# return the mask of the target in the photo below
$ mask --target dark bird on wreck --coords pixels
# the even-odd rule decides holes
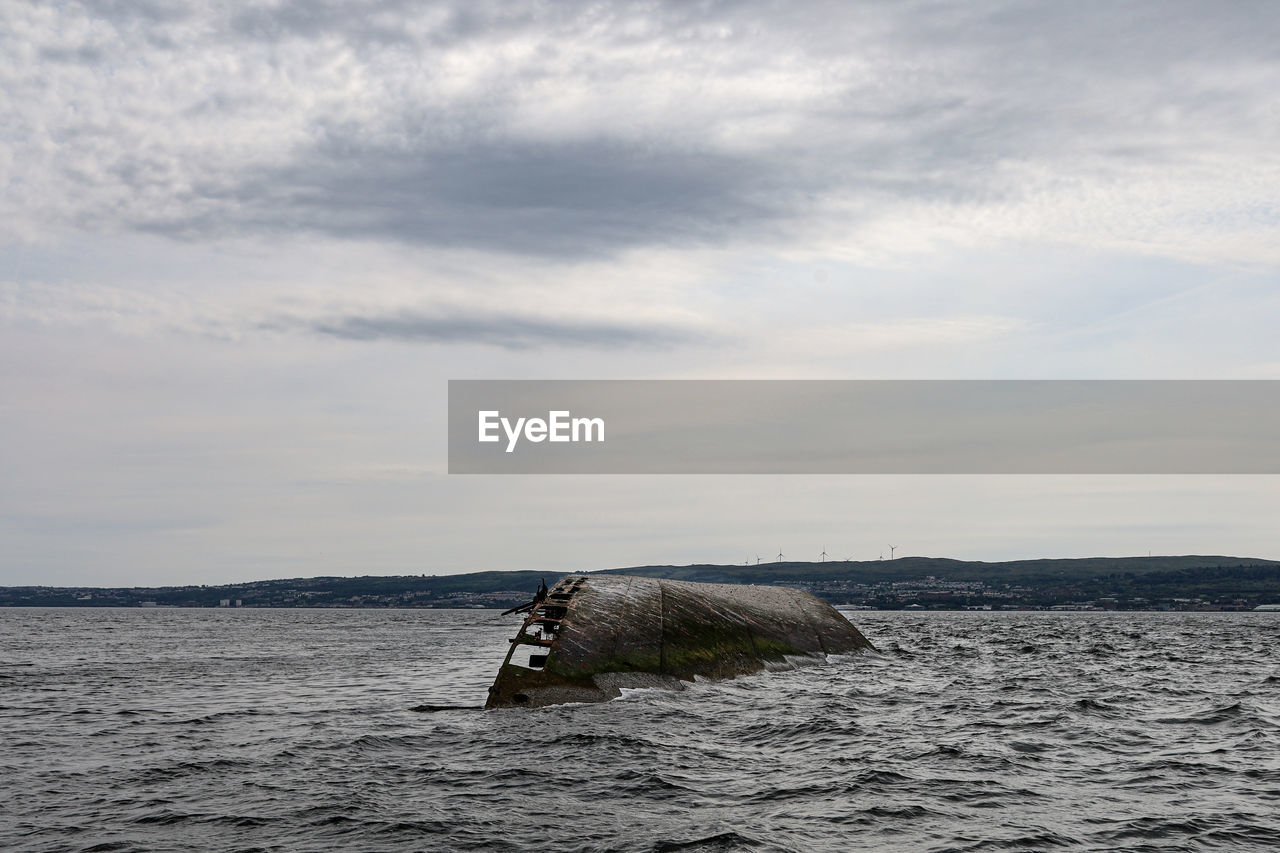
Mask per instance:
[[[573,702],[600,702],[620,696],[622,689],[652,687],[679,689],[696,677],[718,679],[789,666],[788,657],[817,656],[874,648],[862,633],[829,604],[802,590],[785,587],[700,583],[620,575],[569,575],[548,591],[543,583],[533,601],[505,612],[528,612],[491,687],[485,708],[534,707]]]
[[[518,613],[529,612],[546,598],[548,593],[548,589],[545,583],[545,579],[542,579],[536,592],[532,600],[526,604],[511,608],[503,612],[502,616]]]

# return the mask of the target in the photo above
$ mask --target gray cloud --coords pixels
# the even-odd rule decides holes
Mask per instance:
[[[657,243],[685,245],[716,243],[745,222],[759,226],[785,218],[796,190],[776,185],[776,178],[750,159],[699,151],[651,151],[640,146],[605,140],[560,145],[521,143],[444,148],[368,144],[358,128],[332,129],[323,143],[286,166],[263,169],[228,187],[204,186],[196,190],[213,208],[199,215],[140,218],[133,223],[138,228],[187,238],[247,229],[260,232],[303,229],[338,237],[391,239],[417,245],[480,249],[550,257],[593,256],[626,247]],[[131,180],[142,171],[131,164],[121,177]]]
[[[348,340],[363,341],[387,340],[425,343],[480,344],[515,350],[548,347],[584,347],[600,349],[661,348],[694,342],[696,338],[690,330],[654,324],[647,325],[551,319],[506,314],[458,313],[431,314],[403,311],[380,315],[348,315],[304,322],[304,327],[317,334]],[[295,325],[288,322],[272,324],[276,327]]]
[[[1000,170],[1023,163],[1050,188],[1087,180],[1116,181],[1137,164],[1168,164],[1170,179],[1227,141],[1263,161],[1276,146],[1267,80],[1280,58],[1280,7],[1266,3],[1215,8],[1178,3],[1081,6],[1014,2],[951,9],[928,3],[803,4],[783,9],[767,2],[657,3],[636,7],[567,2],[538,7],[480,2],[420,6],[395,0],[251,5],[199,11],[146,0],[61,10],[68,23],[97,19],[115,29],[68,25],[31,39],[47,73],[31,77],[18,62],[0,73],[22,105],[19,127],[30,129],[32,177],[15,187],[31,221],[59,221],[90,230],[135,229],[183,237],[295,232],[554,257],[594,257],[640,246],[699,246],[803,238],[803,224],[838,206],[847,228],[903,205],[997,205],[1032,198],[1044,191]],[[1247,219],[1251,197],[1196,201]],[[110,115],[89,109],[97,90],[115,106]],[[1239,182],[1224,179],[1216,194],[1238,192]],[[174,69],[172,80],[146,72],[147,67]]]

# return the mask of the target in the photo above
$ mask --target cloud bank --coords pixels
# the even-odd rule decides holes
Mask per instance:
[[[1071,5],[1006,2],[959,8],[930,3],[772,4],[762,2],[528,5],[478,2],[421,5],[355,1],[343,3],[218,4],[208,7],[153,2],[6,6],[0,79],[6,122],[0,170],[6,190],[0,225],[11,238],[31,239],[68,228],[107,233],[142,229],[192,240],[231,235],[313,234],[566,259],[600,257],[634,248],[836,243],[889,254],[917,248],[921,235],[948,243],[1051,239],[1174,255],[1272,261],[1280,183],[1280,131],[1272,95],[1280,72],[1280,10],[1273,4],[1144,3]]]

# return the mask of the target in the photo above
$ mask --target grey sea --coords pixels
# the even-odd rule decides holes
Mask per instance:
[[[1127,850],[1131,851],[1280,850],[1280,614],[1034,613],[850,613],[879,650],[788,671],[692,685],[682,692],[638,691],[610,703],[529,710],[479,711],[516,622],[493,611],[0,609],[0,849],[13,850],[125,851],[194,850],[827,851]]]

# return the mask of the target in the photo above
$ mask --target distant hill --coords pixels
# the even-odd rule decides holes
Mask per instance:
[[[1186,556],[1108,557],[1021,560],[998,562],[968,561],[945,558],[908,556],[891,560],[804,562],[763,562],[757,565],[728,565],[649,566],[603,570],[608,573],[631,574],[703,582],[742,583],[773,583],[781,581],[855,580],[869,582],[905,580],[929,576],[944,577],[954,580],[1039,584],[1064,580],[1076,581],[1120,574],[1143,575],[1154,572],[1172,572],[1204,568],[1237,567],[1280,567],[1280,561],[1252,558],[1190,555]]]
[[[870,561],[784,562],[737,565],[646,566],[606,569],[601,572],[705,582],[789,585],[807,589],[834,603],[884,608],[1039,607],[1077,605],[1121,609],[1248,609],[1259,603],[1280,603],[1280,561],[1238,557],[1182,556],[1020,560],[1001,562],[964,561],[945,558],[915,557]],[[0,587],[0,606],[313,607],[508,607],[527,601],[543,578],[550,585],[566,573],[522,570],[439,576],[425,575],[297,578],[213,586],[198,585],[137,588]]]

